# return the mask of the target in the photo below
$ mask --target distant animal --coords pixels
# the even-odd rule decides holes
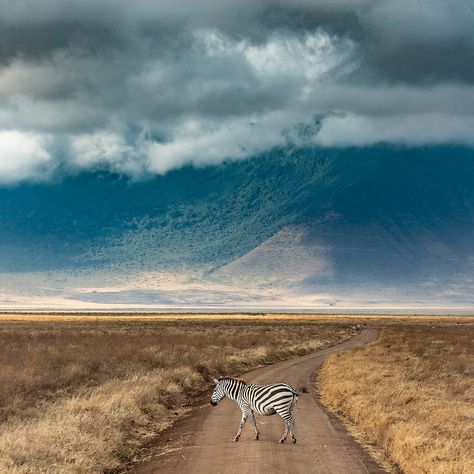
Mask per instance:
[[[361,328],[360,324],[355,324],[357,325],[351,325],[349,329],[353,332],[358,332],[362,329]]]
[[[238,441],[247,418],[249,418],[255,430],[255,440],[259,440],[259,432],[255,418],[254,413],[267,416],[277,413],[285,420],[285,428],[284,433],[279,442],[284,443],[290,431],[292,442],[296,444],[295,429],[295,420],[292,412],[300,394],[306,391],[305,389],[298,393],[291,385],[283,383],[259,385],[255,384],[248,384],[243,380],[230,377],[222,377],[218,379],[213,379],[215,386],[211,399],[211,405],[215,406],[226,396],[238,404],[242,412],[242,416],[238,431],[233,440]]]

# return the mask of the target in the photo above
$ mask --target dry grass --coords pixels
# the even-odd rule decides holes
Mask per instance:
[[[256,366],[312,351],[339,341],[348,336],[345,325],[329,324],[309,320],[224,318],[213,320],[208,318],[118,317],[49,317],[43,316],[25,318],[10,315],[0,317],[0,472],[99,472],[133,458],[145,441],[165,427],[206,389],[212,376],[237,375]]]
[[[405,473],[474,473],[474,440],[474,325],[468,324],[443,326],[394,326],[384,328],[378,342],[365,347],[333,355],[324,364],[319,376],[318,384],[322,400],[328,407],[351,423],[358,434],[366,443],[379,445]]]

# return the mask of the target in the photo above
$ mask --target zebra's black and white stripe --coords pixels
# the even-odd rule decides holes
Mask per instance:
[[[213,379],[216,385],[211,399],[211,403],[214,407],[226,396],[237,403],[242,411],[242,417],[237,434],[234,438],[234,441],[238,441],[247,418],[252,422],[255,432],[255,439],[259,440],[259,432],[254,415],[254,413],[262,415],[272,415],[277,413],[285,420],[285,431],[279,443],[284,443],[290,431],[292,442],[296,443],[295,432],[295,421],[292,411],[298,399],[299,394],[294,388],[287,384],[283,383],[261,385],[253,384],[248,384],[242,380],[229,377],[224,377],[217,379]]]

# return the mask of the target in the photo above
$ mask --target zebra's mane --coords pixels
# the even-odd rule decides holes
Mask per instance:
[[[227,380],[231,380],[236,381],[241,383],[246,384],[246,383],[247,382],[242,379],[237,378],[233,377],[219,377],[218,380],[220,381]]]

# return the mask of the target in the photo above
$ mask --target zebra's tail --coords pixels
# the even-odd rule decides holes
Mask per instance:
[[[293,393],[298,396],[304,394],[304,393],[308,393],[308,391],[307,387],[303,386],[305,387],[301,387],[299,391],[297,391],[293,389]]]

